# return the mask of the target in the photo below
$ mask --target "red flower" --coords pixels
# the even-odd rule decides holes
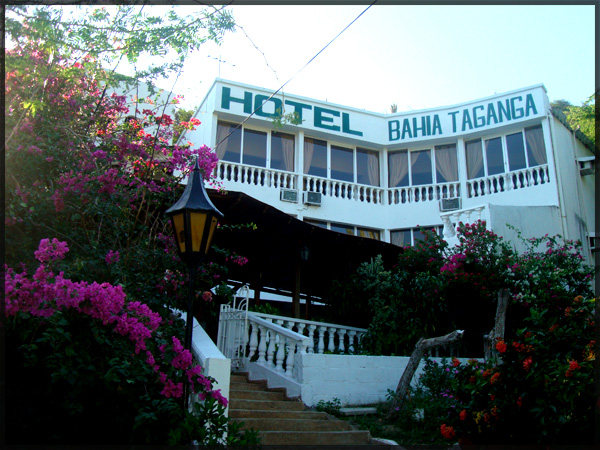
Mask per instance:
[[[580,369],[581,367],[576,360],[573,360],[569,361],[569,367],[566,372],[564,376],[568,377],[572,376],[572,372],[577,369]]]
[[[454,357],[452,360],[452,366],[455,367],[459,366],[461,363],[458,359]]]
[[[532,357],[530,356],[524,360],[523,365],[524,369],[527,371],[529,370],[532,363]]]
[[[500,353],[505,353],[507,349],[507,345],[506,344],[503,340],[499,340],[496,344],[496,350]]]
[[[453,427],[442,424],[440,429],[442,434],[444,438],[449,439],[449,440],[455,438],[456,434],[453,428]]]
[[[495,373],[490,379],[490,384],[494,384],[497,381],[500,376],[500,374],[499,373]]]
[[[520,408],[522,405],[522,399],[520,396],[517,401],[517,406]]]
[[[467,413],[465,409],[464,409],[459,413],[459,417],[461,421],[462,421],[466,420]]]

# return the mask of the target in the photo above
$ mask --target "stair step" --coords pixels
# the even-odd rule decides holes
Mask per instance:
[[[249,382],[230,382],[230,390],[263,390],[266,388],[260,384],[253,383]]]
[[[232,419],[235,421],[244,422],[242,429],[248,429],[253,428],[262,431],[300,431],[323,432],[351,430],[350,425],[346,422],[338,420],[308,419],[285,419],[263,418],[244,418],[242,419]]]
[[[308,431],[260,431],[262,445],[370,445],[370,435],[368,431],[344,431],[322,432],[317,433]]]
[[[285,396],[280,392],[259,391],[255,390],[239,390],[235,389],[230,391],[230,397],[240,400],[258,400],[283,401]]]
[[[230,398],[229,407],[230,410],[237,409],[246,409],[269,410],[296,411],[300,411],[304,410],[304,404],[300,402],[290,401],[257,400],[248,400],[244,399]]]
[[[313,411],[289,411],[267,410],[241,409],[229,409],[229,417],[233,419],[259,419],[263,418],[278,419],[289,419],[328,420],[328,416],[325,413]]]

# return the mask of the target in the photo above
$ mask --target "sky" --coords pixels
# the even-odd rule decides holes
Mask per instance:
[[[380,113],[389,112],[390,104],[397,104],[399,112],[449,106],[537,84],[545,84],[550,100],[565,99],[578,106],[595,91],[596,54],[595,12],[594,5],[446,5],[399,5],[375,4],[367,10],[368,5],[234,5],[230,7],[237,24],[244,29],[226,35],[220,47],[210,42],[190,57],[174,88],[174,92],[185,95],[185,106],[199,105],[216,77],[275,90],[292,78],[283,90],[287,93]],[[305,68],[305,64],[364,11],[357,20]],[[174,85],[171,79],[160,83],[161,87],[170,90]]]
[[[580,106],[596,89],[596,17],[599,13],[592,4],[540,5],[394,5],[380,3],[356,5],[236,5],[234,0],[229,8],[238,26],[237,32],[226,34],[220,46],[209,42],[190,55],[180,76],[157,81],[159,87],[184,96],[183,108],[198,107],[217,77],[275,91],[285,84],[283,92],[373,112],[389,113],[391,104],[396,104],[399,112],[404,112],[450,106],[539,84],[546,86],[550,101],[563,99]],[[180,14],[186,14],[199,6],[175,6]],[[130,69],[123,62],[116,70],[129,75]],[[155,7],[164,12],[170,7],[145,5],[145,11]],[[142,57],[137,64],[142,68],[149,60]]]

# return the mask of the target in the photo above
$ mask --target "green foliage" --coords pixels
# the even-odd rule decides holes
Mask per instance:
[[[222,7],[195,8],[192,14],[181,15],[181,7],[155,6],[151,8],[128,5],[105,7],[84,6],[70,7],[8,5],[5,25],[7,37],[21,46],[31,39],[40,41],[45,51],[51,54],[60,54],[77,61],[86,54],[108,65],[118,62],[123,58],[134,65],[143,55],[153,57],[151,65],[135,72],[134,79],[150,81],[160,76],[165,77],[181,68],[186,57],[209,40],[219,44],[226,32],[234,30],[234,21],[230,12]],[[161,58],[167,54],[172,57],[167,60]]]
[[[272,304],[263,302],[262,304],[256,305],[250,307],[249,310],[260,313],[272,315],[281,315],[280,311],[275,307]]]
[[[333,400],[329,401],[320,400],[315,407],[317,411],[324,412],[336,416],[340,416],[341,403],[338,397],[334,397]]]
[[[597,117],[595,107],[595,98],[597,94],[592,94],[586,101],[582,102],[581,106],[570,106],[566,114],[569,125],[574,129],[579,129],[585,136],[589,138],[593,145],[596,146],[596,137],[595,133],[596,131]]]
[[[381,257],[363,265],[349,279],[338,282],[332,294],[334,309],[345,319],[355,317],[361,318],[363,323],[349,322],[356,326],[368,327],[368,332],[362,339],[362,351],[370,354],[409,355],[418,339],[439,336],[457,329],[467,330],[461,344],[467,355],[478,355],[483,353],[483,336],[493,328],[497,295],[501,289],[508,289],[515,302],[509,308],[507,319],[507,335],[512,336],[521,325],[531,303],[543,299],[554,304],[568,303],[575,295],[592,296],[590,285],[593,269],[582,260],[581,243],[562,240],[560,236],[525,239],[517,233],[526,250],[519,253],[500,237],[486,229],[485,221],[472,224],[459,224],[457,230],[459,244],[451,249],[435,233],[425,232],[425,239],[414,246],[405,248],[395,267],[385,268]]]
[[[594,354],[593,326],[594,301],[579,296],[572,299],[569,306],[550,308],[541,300],[531,305],[529,315],[523,322],[514,339],[496,341],[497,358],[484,363],[472,360],[466,365],[456,364],[427,368],[428,378],[443,376],[448,369],[450,374],[444,384],[446,393],[452,400],[444,415],[438,418],[437,424],[446,426],[447,439],[482,444],[591,444],[593,440],[593,410],[595,401],[593,393]]]

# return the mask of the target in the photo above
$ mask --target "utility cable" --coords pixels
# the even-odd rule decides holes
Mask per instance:
[[[215,149],[226,140],[248,120],[270,100],[279,92],[315,59],[330,45],[354,23],[368,10],[378,1],[375,0],[341,31],[328,43],[317,53],[299,70],[289,79],[274,92],[257,108],[251,113],[239,124],[232,130],[230,131],[228,135],[215,145]]]

